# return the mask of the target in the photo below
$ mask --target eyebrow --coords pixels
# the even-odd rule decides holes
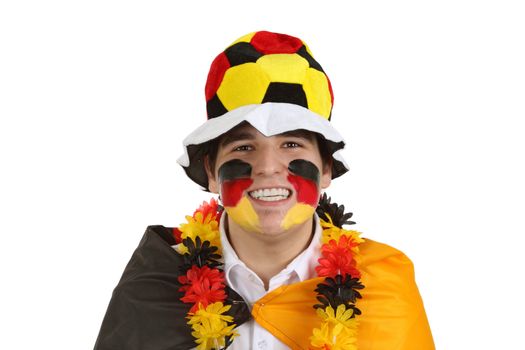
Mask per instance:
[[[256,138],[253,132],[245,131],[247,130],[235,130],[231,132],[226,134],[220,141],[220,146],[225,147],[232,143],[239,141],[248,140],[253,140]],[[314,140],[315,137],[313,132],[301,129],[280,133],[282,134],[273,135],[273,136],[282,137],[294,137],[299,138],[310,141]]]
[[[220,141],[220,146],[224,147],[229,145],[230,144],[240,140],[251,140],[255,139],[255,135],[252,133],[242,130],[237,130],[239,131],[234,131],[230,133],[227,133]]]
[[[295,137],[305,139],[311,141],[315,138],[314,133],[310,131],[309,131],[301,129],[297,130],[294,130],[286,132],[277,135],[275,136],[286,137]]]

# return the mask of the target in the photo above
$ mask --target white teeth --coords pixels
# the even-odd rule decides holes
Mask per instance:
[[[275,201],[282,200],[287,198],[287,196],[271,196],[267,197],[260,197],[257,199],[264,201]]]
[[[249,194],[252,198],[264,201],[275,201],[282,200],[288,198],[290,191],[284,188],[269,188],[265,189],[261,189],[253,191],[252,190]]]

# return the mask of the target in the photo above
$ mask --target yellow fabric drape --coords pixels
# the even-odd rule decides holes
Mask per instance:
[[[361,258],[359,268],[362,274],[361,282],[366,286],[361,292],[363,298],[358,300],[357,305],[362,312],[358,319],[359,323],[358,334],[358,350],[431,350],[435,348],[423,304],[415,282],[412,262],[401,252],[387,245],[367,239],[360,246]],[[320,326],[320,320],[312,306],[317,303],[315,289],[317,284],[322,282],[323,278],[315,278],[306,281],[281,287],[269,293],[255,303],[252,312],[254,320],[291,348],[308,350],[310,346],[310,338],[313,328]]]

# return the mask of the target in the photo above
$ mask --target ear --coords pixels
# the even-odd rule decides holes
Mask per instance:
[[[215,174],[212,172],[210,167],[209,160],[208,155],[204,156],[204,165],[205,169],[208,179],[208,190],[213,193],[217,194],[219,193],[218,189],[219,189]]]
[[[323,166],[322,172],[320,180],[320,185],[321,189],[325,189],[328,188],[331,183],[332,175],[332,159],[328,161],[327,160]]]

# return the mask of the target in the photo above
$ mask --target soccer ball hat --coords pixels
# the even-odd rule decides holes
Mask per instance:
[[[208,149],[207,144],[243,122],[247,122],[267,137],[285,132],[300,129],[311,131],[322,135],[333,159],[332,166],[332,178],[336,178],[348,171],[348,167],[339,152],[344,146],[344,139],[330,124],[333,101],[333,94],[329,79],[319,64],[314,59],[307,45],[299,39],[288,35],[263,31],[259,31],[241,37],[215,58],[209,72],[205,89],[208,120],[183,140],[185,153],[177,160],[192,180],[207,189],[208,181],[204,166],[204,157]]]

